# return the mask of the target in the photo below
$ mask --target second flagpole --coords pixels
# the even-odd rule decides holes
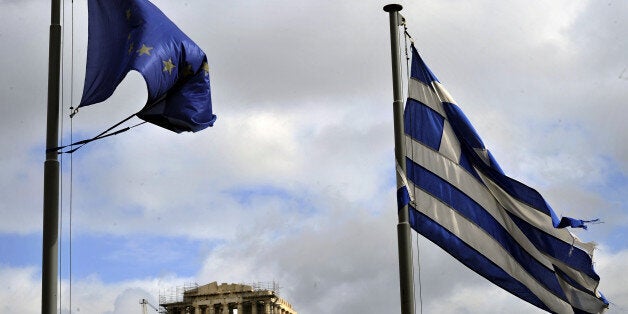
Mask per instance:
[[[57,313],[58,285],[58,244],[59,232],[58,228],[59,214],[59,192],[60,168],[57,151],[53,148],[59,147],[59,120],[61,44],[61,27],[60,18],[61,4],[60,0],[51,0],[51,17],[49,51],[48,88],[47,109],[46,158],[44,165],[43,225],[42,258],[42,314],[52,314]]]

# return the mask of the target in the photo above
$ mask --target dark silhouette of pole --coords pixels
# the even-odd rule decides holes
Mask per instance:
[[[405,148],[403,120],[403,99],[400,57],[399,36],[400,16],[398,12],[402,10],[402,6],[398,4],[391,4],[384,6],[383,10],[389,13],[390,22],[391,50],[393,82],[393,92],[394,100],[393,104],[394,124],[395,146],[395,158],[397,163],[404,173],[406,169],[405,156]],[[401,309],[401,314],[410,314],[414,313],[414,294],[412,264],[411,229],[409,223],[408,205],[405,205],[398,210],[398,223],[397,228],[399,260],[400,289]],[[402,180],[398,172],[397,179],[398,187]]]
[[[42,264],[42,314],[53,314],[57,312],[58,259],[58,248],[59,194],[59,185],[60,171],[57,150],[59,139],[60,64],[61,50],[60,0],[51,0],[51,23],[50,27],[48,83],[47,112],[46,153],[46,159],[44,163],[44,185],[43,208],[43,241]]]

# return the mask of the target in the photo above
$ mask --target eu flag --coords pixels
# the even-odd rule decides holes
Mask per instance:
[[[148,99],[146,105],[137,115],[141,119],[178,133],[185,131],[196,132],[214,124],[216,117],[212,111],[210,88],[209,69],[205,53],[154,5],[146,0],[88,0],[88,50],[85,83],[80,107],[102,102],[112,95],[116,88],[130,70],[136,70],[144,77],[148,90]]]

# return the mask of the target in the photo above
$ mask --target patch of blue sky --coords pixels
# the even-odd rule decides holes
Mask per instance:
[[[245,205],[255,205],[254,203],[263,199],[277,199],[282,200],[282,203],[292,204],[290,206],[291,210],[297,209],[300,213],[307,214],[314,214],[316,209],[312,202],[308,200],[308,196],[306,192],[296,195],[293,191],[275,186],[269,185],[258,185],[252,186],[231,189],[227,190],[226,193],[235,199],[239,203]]]
[[[608,235],[601,241],[594,241],[597,242],[602,243],[606,246],[613,252],[617,252],[628,249],[628,243],[626,243],[626,239],[628,236],[628,230],[624,227],[616,227],[609,231],[604,232]],[[593,225],[588,228],[591,232],[595,228],[599,229],[604,228],[607,224],[601,223],[603,224]],[[597,235],[603,232],[600,232],[595,232]],[[590,237],[594,239],[594,236]]]
[[[99,235],[82,235],[73,239],[72,244],[72,253],[73,259],[72,268],[73,278],[83,278],[89,276],[96,275],[105,282],[116,282],[124,280],[135,279],[173,275],[187,277],[195,275],[202,265],[204,257],[216,246],[217,242],[179,237],[150,236],[134,234],[125,236]],[[65,245],[64,255],[68,255],[69,246]]]
[[[186,277],[194,276],[202,266],[203,260],[219,243],[214,241],[201,240],[182,237],[145,236],[136,234],[124,236],[102,235],[81,235],[73,236],[71,248],[72,252],[71,270],[73,281],[95,275],[106,283],[171,275]],[[33,266],[41,268],[42,235],[38,233],[25,235],[7,234],[0,234],[0,264],[16,267],[24,267]],[[60,256],[61,264],[60,275],[64,280],[70,277],[70,244],[65,236],[60,243]]]
[[[389,162],[382,167],[382,169],[386,170],[381,173],[383,179],[379,181],[380,185],[380,188],[388,190],[391,186],[396,189],[396,167],[394,159],[394,151],[391,151],[389,155]]]
[[[0,233],[0,264],[16,267],[38,266],[41,265],[42,253],[42,233],[37,233],[23,235],[21,234],[14,234]]]
[[[600,217],[593,218],[600,218],[601,224],[593,225],[588,229],[597,234],[605,234],[604,244],[614,250],[619,250],[628,248],[628,244],[625,240],[628,235],[628,231],[624,226],[628,219],[628,194],[624,191],[628,191],[628,176],[621,171],[621,167],[618,162],[611,158],[605,156],[606,168],[604,180],[586,186],[601,197],[607,204],[606,208],[599,208]]]
[[[97,135],[98,134],[94,134],[78,129],[74,129],[72,133],[70,131],[70,121],[64,121],[65,125],[64,126],[65,129],[63,133],[62,131],[61,137],[61,141],[64,145],[68,145],[72,143],[72,142],[76,142],[90,138],[91,138]]]
[[[60,146],[70,145],[73,142],[77,142],[81,140],[89,139],[93,137],[98,134],[89,134],[86,132],[74,131],[74,134],[70,138],[69,126],[68,129],[61,133],[61,139],[59,143]],[[44,161],[46,147],[45,142],[45,137],[42,137],[39,141],[29,147],[28,152],[28,156],[37,160],[41,161],[43,169],[43,159]],[[63,154],[59,156],[59,160],[69,160],[69,155]],[[66,148],[59,150],[61,151],[67,151],[71,149],[71,146]],[[80,151],[85,151],[89,145],[87,145]],[[78,147],[77,145],[72,148]]]
[[[628,200],[628,194],[624,193],[628,185],[628,176],[622,172],[622,168],[619,162],[613,158],[608,156],[600,156],[600,158],[603,162],[600,170],[602,174],[601,179],[592,181],[586,184],[586,188],[587,188],[608,200],[614,200],[625,207]]]
[[[603,185],[599,185],[597,191],[601,193],[606,193],[608,192],[616,194],[624,199],[628,198],[628,194],[622,193],[628,185],[628,176],[622,172],[622,168],[620,164],[613,158],[606,156],[601,157],[605,162],[606,178]]]
[[[43,168],[43,162],[45,158],[45,152],[46,148],[44,143],[42,142],[38,142],[34,145],[29,146],[27,154],[28,160],[29,162],[33,162],[36,161],[41,163],[42,170]]]

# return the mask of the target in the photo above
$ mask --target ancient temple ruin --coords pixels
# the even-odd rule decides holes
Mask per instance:
[[[160,295],[160,308],[169,314],[282,314],[297,314],[290,303],[278,296],[278,287],[273,282],[273,285],[254,284],[250,285],[240,284],[230,284],[213,282],[203,286],[193,285],[184,287],[169,297],[166,295]]]

